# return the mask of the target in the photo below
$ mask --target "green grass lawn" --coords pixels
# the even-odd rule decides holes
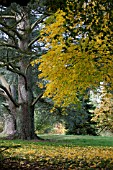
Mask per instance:
[[[47,134],[43,135],[38,135],[44,139],[49,139],[55,141],[55,144],[65,145],[68,144],[66,145],[79,146],[106,146],[113,147],[113,137],[99,136],[95,136],[83,135],[85,136],[77,135],[50,135]]]
[[[46,140],[41,141],[35,140],[30,141],[14,140],[0,140],[0,152],[1,150],[0,159],[0,170],[21,170],[19,169],[28,170],[53,170],[51,169],[58,170],[94,170],[113,170],[113,137],[90,136],[68,135],[48,135],[44,134],[46,135],[38,135],[41,137]],[[10,147],[6,150],[2,152],[3,147],[7,147],[5,146]]]

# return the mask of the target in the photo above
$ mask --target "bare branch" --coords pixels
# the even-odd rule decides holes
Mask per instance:
[[[4,97],[4,98],[8,100],[9,99],[7,95],[5,94],[3,90],[0,90],[0,95]]]
[[[14,64],[8,63],[7,68],[8,70],[14,73],[16,73],[24,78],[25,82],[25,87],[27,91],[27,79],[24,73],[23,73],[19,70],[12,65]]]
[[[36,97],[36,99],[32,102],[32,106],[34,106],[43,95],[43,93],[40,94],[40,95]]]
[[[6,80],[5,80],[4,76],[0,75],[0,80],[2,85],[6,88],[9,93],[10,93],[10,87]]]
[[[46,15],[42,16],[39,20],[38,18],[31,26],[31,30],[33,30],[37,25],[38,24],[42,23],[43,21],[47,16],[48,15]]]
[[[2,15],[1,17],[0,15],[0,19],[15,19],[15,16],[6,15]]]
[[[12,27],[11,27],[8,25],[2,22],[0,22],[0,24],[4,27],[0,28],[0,30],[4,32],[10,37],[11,36],[14,40],[15,38],[14,32],[20,40],[21,38],[22,40],[22,37],[18,32],[17,30]],[[10,30],[10,34],[9,32]],[[12,32],[14,33],[11,33]]]
[[[37,41],[40,37],[40,35],[36,37],[28,44],[28,48]]]
[[[15,39],[15,38],[14,34],[10,34],[12,33],[7,29],[2,27],[1,29],[0,27],[0,30],[9,36],[10,38]]]
[[[19,107],[19,104],[15,101],[10,93],[7,89],[7,88],[0,84],[0,87],[3,91],[4,89],[4,91],[7,95],[9,98],[13,103],[16,107]]]
[[[4,42],[0,42],[0,46],[4,46],[13,48],[18,49],[20,49],[15,45]]]

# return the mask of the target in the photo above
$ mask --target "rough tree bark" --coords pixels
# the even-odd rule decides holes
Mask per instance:
[[[30,67],[27,71],[26,75],[25,73],[26,79],[21,76],[18,76],[18,100],[19,106],[17,110],[18,110],[17,121],[17,128],[18,132],[20,135],[22,139],[33,139],[35,137],[34,132],[34,105],[32,105],[33,100],[32,85],[32,78],[30,74],[31,74],[31,69]],[[25,71],[26,67],[25,61],[22,61],[18,64],[20,64],[20,69],[21,71]],[[27,61],[26,62],[27,64]]]
[[[17,109],[17,129],[21,139],[32,139],[35,137],[34,130],[34,105],[32,105],[33,100],[32,83],[32,67],[30,66],[30,62],[27,56],[23,56],[19,62],[18,64],[19,68],[19,69],[22,74],[18,75],[18,100],[19,106]],[[29,31],[27,30],[30,30],[29,16],[29,12],[27,8],[28,7],[21,7],[21,13],[16,16],[17,23],[20,19],[21,20],[18,25],[17,27],[18,31],[21,36],[21,39],[18,40],[18,46],[20,50],[24,52],[28,52],[30,50],[28,47],[29,42],[30,38]]]

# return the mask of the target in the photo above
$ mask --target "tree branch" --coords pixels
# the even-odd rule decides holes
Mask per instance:
[[[0,95],[4,97],[4,98],[8,100],[9,99],[7,95],[5,94],[3,90],[0,90]]]
[[[24,73],[23,73],[17,69],[10,63],[7,65],[7,70],[12,71],[10,72],[16,73],[24,78],[25,82],[25,87],[27,91],[27,79]]]
[[[46,15],[42,16],[41,18],[36,20],[31,26],[31,30],[32,30],[38,25],[36,24],[40,24],[42,21],[43,23],[43,20],[48,16]]]
[[[11,27],[6,24],[2,22],[0,22],[0,23],[3,27],[4,28],[0,28],[3,32],[7,33],[8,36],[9,34],[9,30],[11,33],[11,31],[16,34],[19,39],[22,39],[22,37],[18,32],[17,30],[12,27]],[[14,39],[16,38],[14,37],[15,35],[10,33],[11,37]]]
[[[3,91],[4,89],[4,91],[7,95],[9,98],[13,103],[16,107],[19,107],[19,104],[14,100],[12,96],[7,89],[7,88],[0,84],[0,87]]]
[[[33,39],[28,45],[28,48],[32,46],[31,45],[37,41],[40,37],[40,35],[39,35]]]
[[[0,19],[15,19],[15,16],[6,15],[2,15],[1,17],[0,15]]]
[[[11,44],[4,42],[0,42],[0,46],[4,46],[12,48],[19,49],[16,45]]]
[[[5,80],[4,76],[0,75],[0,80],[2,85],[6,88],[9,93],[10,93],[10,87],[6,80]]]
[[[32,106],[34,106],[37,102],[43,95],[43,93],[40,94],[40,95],[35,98],[37,99],[34,99],[33,103],[32,101]]]
[[[12,33],[7,29],[2,27],[1,29],[0,27],[0,30],[6,34],[7,35],[14,40],[15,40],[14,34],[10,34]]]

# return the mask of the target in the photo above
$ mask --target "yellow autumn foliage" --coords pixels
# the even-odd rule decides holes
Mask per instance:
[[[52,16],[52,20],[47,21],[45,27],[41,32],[41,40],[47,45],[45,46],[49,51],[39,59],[34,62],[40,62],[39,70],[41,70],[41,73],[38,78],[42,78],[48,81],[44,95],[44,97],[51,97],[56,105],[62,106],[66,106],[72,103],[77,102],[77,92],[84,94],[87,88],[91,88],[98,87],[100,81],[105,81],[112,84],[113,78],[112,74],[113,72],[113,55],[110,50],[113,43],[112,39],[110,39],[110,35],[112,35],[112,31],[107,23],[110,18],[106,12],[103,16],[103,23],[99,24],[99,11],[105,10],[105,6],[100,3],[99,6],[100,9],[98,9],[98,1],[92,1],[87,4],[80,1],[77,3],[69,1],[67,5],[67,13],[61,10],[59,10]],[[96,32],[93,27],[94,23],[97,27],[98,30],[101,25],[100,31]],[[89,24],[85,25],[85,19],[88,20]],[[94,16],[91,21],[89,19]],[[83,29],[84,25],[87,28]],[[71,10],[69,9],[71,5]],[[97,11],[94,9],[97,8]],[[84,15],[86,18],[84,19]],[[109,32],[109,34],[106,33]]]

